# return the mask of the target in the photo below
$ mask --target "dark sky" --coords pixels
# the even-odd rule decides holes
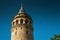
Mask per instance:
[[[10,31],[11,27],[11,23],[13,18],[18,12],[20,8],[20,4],[23,3],[25,11],[32,17],[34,24],[33,22],[34,32],[34,40],[50,40],[51,37],[54,37],[55,34],[60,34],[60,0],[0,0],[0,40],[10,40],[11,38],[11,32]]]

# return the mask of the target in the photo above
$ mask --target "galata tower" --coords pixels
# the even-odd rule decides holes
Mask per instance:
[[[25,11],[22,4],[21,3],[21,7],[17,15],[13,18],[12,22],[11,35],[11,40],[34,40],[33,35],[33,22],[31,18]]]

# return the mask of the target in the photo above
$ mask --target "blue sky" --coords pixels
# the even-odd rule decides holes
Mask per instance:
[[[34,24],[33,22],[34,32],[34,40],[50,40],[51,37],[54,37],[55,34],[60,34],[60,0],[0,0],[0,40],[10,40],[11,38],[11,32],[10,31],[11,27],[11,23],[13,18],[18,12],[19,11],[21,2],[24,4],[24,8],[27,13],[32,17]]]

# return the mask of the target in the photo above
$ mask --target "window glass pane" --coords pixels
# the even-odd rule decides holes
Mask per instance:
[[[31,25],[31,20],[30,23]]]
[[[25,23],[28,24],[28,20],[25,20]]]
[[[22,27],[21,28],[22,30]]]
[[[23,24],[23,19],[22,20],[21,18],[20,23]]]
[[[25,28],[28,29],[28,27]]]
[[[14,21],[13,24],[14,26]]]
[[[28,35],[28,31],[26,31],[27,36]]]
[[[17,35],[17,31],[16,30],[15,35]]]
[[[16,20],[16,24],[18,24],[18,20]]]

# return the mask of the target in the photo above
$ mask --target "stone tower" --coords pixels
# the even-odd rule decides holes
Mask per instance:
[[[23,5],[21,5],[21,8],[18,13],[14,18],[12,21],[12,22],[11,35],[11,40],[34,40],[33,37],[33,24],[32,26],[33,23],[31,18],[25,11],[23,7]]]

